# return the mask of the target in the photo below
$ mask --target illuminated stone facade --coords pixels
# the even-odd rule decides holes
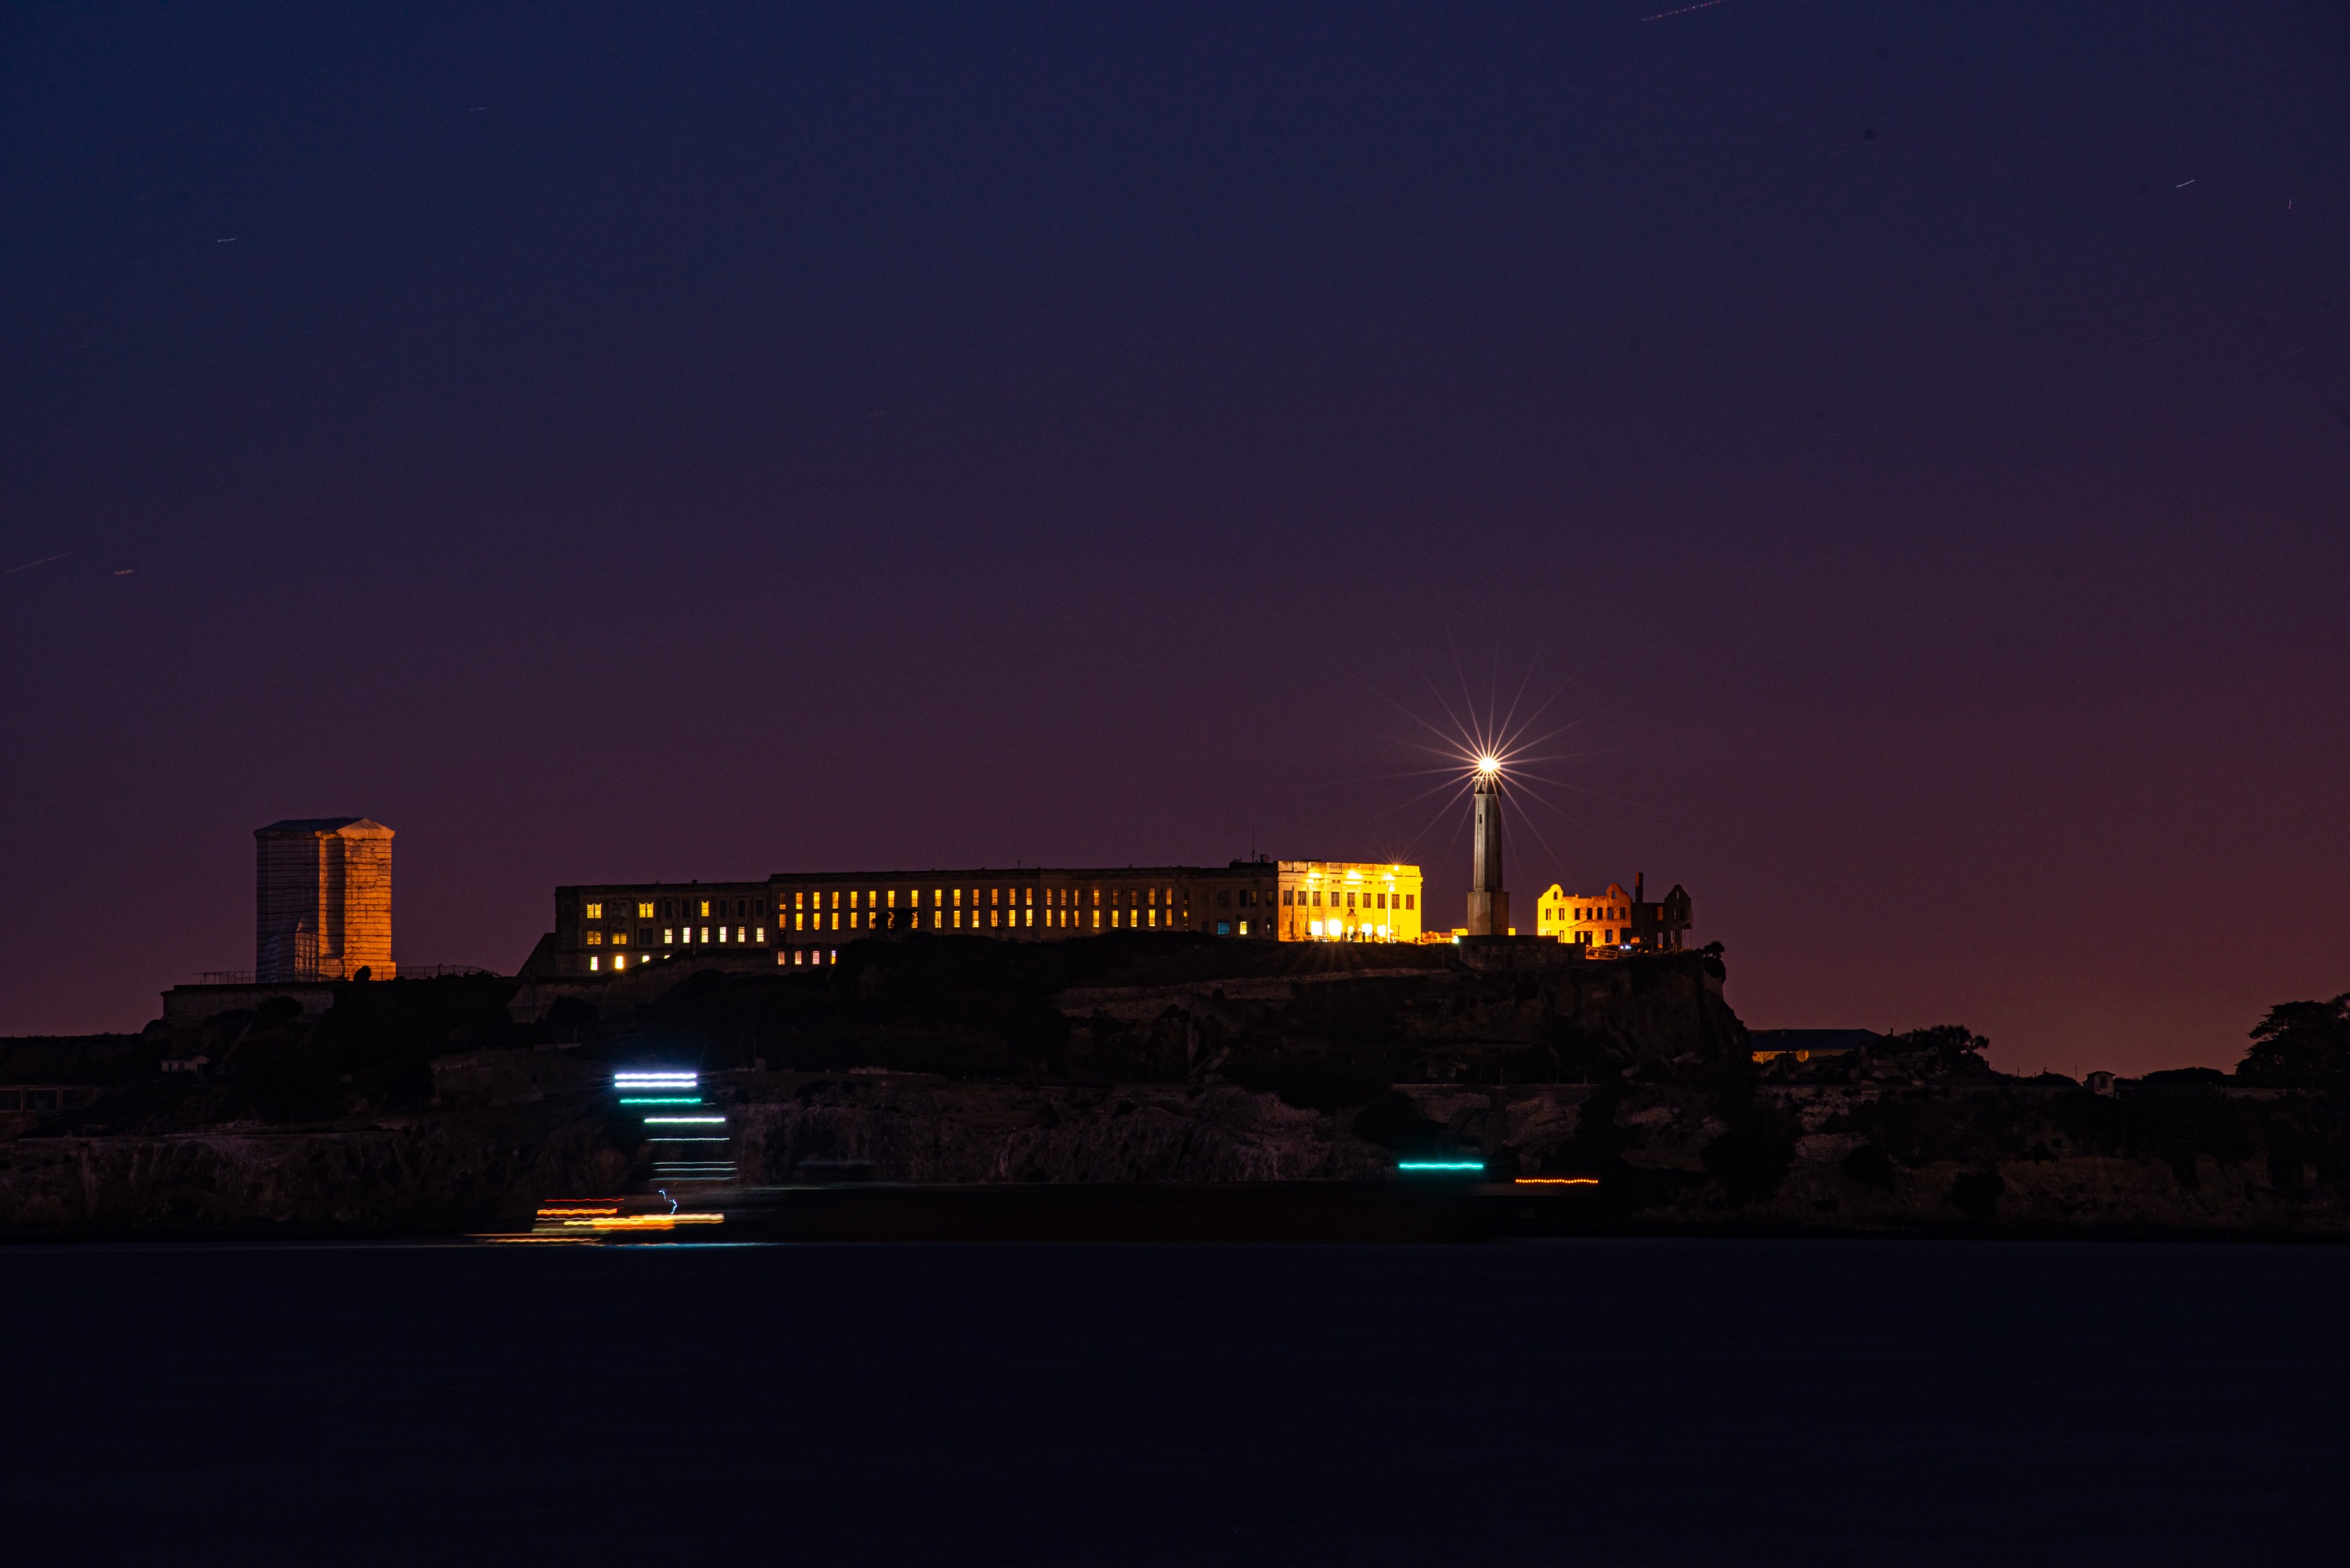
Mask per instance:
[[[1628,893],[1618,884],[1610,883],[1603,893],[1570,894],[1555,883],[1537,900],[1537,935],[1588,948],[1596,956],[1627,951],[1677,951],[1684,949],[1691,920],[1690,895],[1678,884],[1660,900],[1651,903],[1644,898],[1644,877],[1636,877],[1635,889]]]
[[[257,865],[255,982],[265,984],[357,978],[364,969],[371,979],[389,980],[397,974],[391,953],[391,828],[364,818],[286,819],[255,830]]]
[[[1419,867],[1400,864],[1314,861],[1280,861],[1279,936],[1284,940],[1419,941],[1421,931],[1421,874]]]

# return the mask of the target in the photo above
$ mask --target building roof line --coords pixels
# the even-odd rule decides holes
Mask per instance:
[[[362,834],[380,833],[389,836],[395,831],[365,816],[335,817],[298,819],[284,819],[254,830],[255,836],[295,836],[340,833],[348,829]]]

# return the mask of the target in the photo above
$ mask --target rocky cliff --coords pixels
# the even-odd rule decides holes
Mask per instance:
[[[0,1143],[0,1234],[12,1239],[171,1239],[439,1235],[525,1224],[537,1201],[549,1195],[615,1191],[629,1175],[629,1155],[611,1145],[598,1121],[575,1113],[555,1118],[503,1113],[448,1113],[358,1127],[280,1129],[244,1127],[151,1136],[31,1137]]]
[[[613,1064],[697,1065],[749,1185],[850,1178],[916,1183],[1388,1179],[1409,1155],[1476,1156],[1492,1177],[1594,1175],[1604,1195],[1595,1223],[1630,1228],[1787,1231],[2245,1232],[2321,1235],[2350,1231],[2350,1096],[2330,1080],[2255,1083],[2209,1073],[2164,1074],[2102,1094],[2054,1076],[2025,1081],[1991,1074],[1964,1030],[1930,1031],[1832,1059],[1759,1061],[1724,997],[1719,956],[1476,964],[1446,949],[1241,948],[1177,938],[1021,950],[957,940],[865,944],[837,969],[802,976],[682,975],[593,1002],[569,997],[536,1023],[515,1023],[511,985],[480,979],[346,986],[324,1017],[272,1007],[90,1044],[1,1045],[0,1074],[84,1070],[98,1096],[0,1145],[0,1232],[14,1236],[443,1233],[512,1224],[543,1197],[615,1191],[649,1177],[650,1152],[607,1088]],[[165,1075],[160,1064],[202,1054],[206,1074]]]
[[[748,1075],[723,1086],[746,1180],[777,1183],[847,1168],[882,1180],[962,1182],[1386,1179],[1401,1154],[1482,1156],[1493,1175],[1599,1175],[1608,1223],[1680,1229],[1902,1231],[2183,1231],[2350,1234],[2350,1141],[2330,1096],[2199,1082],[2138,1084],[2108,1099],[2071,1085],[2034,1081],[1763,1085],[1747,1101],[1726,1104],[1718,1089],[1672,1085],[1397,1085],[1365,1106],[1318,1112],[1235,1085],[1005,1085],[885,1075],[797,1081]]]

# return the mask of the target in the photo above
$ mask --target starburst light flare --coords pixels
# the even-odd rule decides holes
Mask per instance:
[[[1513,692],[1497,678],[1492,691],[1480,697],[1463,674],[1458,696],[1449,697],[1423,670],[1418,674],[1436,711],[1430,714],[1381,692],[1384,701],[1419,732],[1419,740],[1396,738],[1401,747],[1420,753],[1431,764],[1383,777],[1421,786],[1389,808],[1390,813],[1429,814],[1415,829],[1406,826],[1401,854],[1416,855],[1428,835],[1452,824],[1448,837],[1472,826],[1473,812],[1461,810],[1485,794],[1495,809],[1506,799],[1516,826],[1528,833],[1553,864],[1562,859],[1535,816],[1548,816],[1583,836],[1596,836],[1593,826],[1579,818],[1562,797],[1584,796],[1621,805],[1611,796],[1558,774],[1605,753],[1575,744],[1570,738],[1598,713],[1563,718],[1550,716],[1569,688],[1564,684],[1545,696],[1529,694],[1534,670],[1530,663]]]

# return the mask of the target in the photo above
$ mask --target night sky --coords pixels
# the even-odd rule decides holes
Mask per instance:
[[[1727,944],[1731,1001],[1753,1026],[1972,1024],[2008,1069],[2228,1065],[2270,1002],[2350,991],[2346,584],[2350,542],[2350,28],[2339,5],[1733,0],[1648,21],[1672,0],[1540,6],[571,5],[465,6],[17,6],[0,19],[0,1033],[138,1028],[166,985],[253,964],[253,827],[283,816],[366,814],[394,826],[399,958],[513,969],[549,924],[555,883],[831,868],[1333,857],[1421,861],[1436,924],[1459,923],[1467,834],[1410,774],[1449,705],[1544,707],[1550,807],[1526,802],[1508,849],[1522,928],[1547,884],[1688,886],[1699,940]]]

